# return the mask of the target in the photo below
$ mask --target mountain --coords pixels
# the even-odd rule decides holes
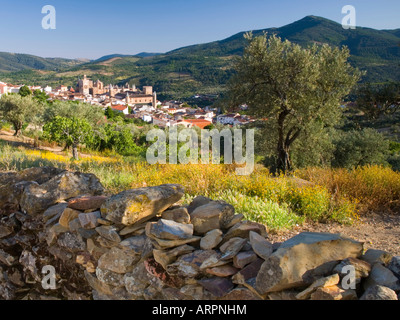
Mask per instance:
[[[143,53],[132,55],[113,54],[83,64],[67,65],[76,62],[67,60],[58,62],[42,58],[36,63],[20,63],[25,67],[30,66],[30,70],[25,68],[18,72],[0,73],[0,80],[23,82],[29,81],[40,84],[56,84],[75,85],[77,77],[86,74],[94,79],[99,79],[105,83],[114,83],[123,84],[127,82],[140,86],[145,85],[153,85],[160,96],[177,98],[190,96],[196,93],[208,93],[215,94],[223,92],[225,86],[228,80],[234,72],[232,68],[234,57],[241,55],[246,44],[244,37],[245,32],[240,32],[228,38],[219,41],[182,47],[163,54]],[[351,55],[350,62],[355,66],[368,72],[362,81],[375,82],[383,82],[389,80],[400,81],[400,29],[392,30],[378,30],[360,27],[353,29],[345,30],[339,23],[320,17],[308,16],[300,20],[279,28],[271,28],[251,31],[256,36],[266,33],[275,34],[305,47],[315,43],[320,44],[326,43],[332,46],[347,46],[350,50]],[[7,61],[0,61],[0,70],[7,70]],[[31,69],[50,70],[52,68],[58,69],[51,72],[39,72]],[[18,70],[18,65],[14,64],[14,70]]]
[[[81,64],[88,61],[87,60],[79,59],[51,58],[44,58],[32,55],[26,54],[12,53],[4,52],[0,52],[0,71],[20,71],[26,69],[49,70],[58,70],[62,68],[70,67]]]

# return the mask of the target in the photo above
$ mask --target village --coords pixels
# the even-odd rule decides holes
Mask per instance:
[[[104,111],[110,107],[113,111],[121,113],[127,118],[133,118],[140,119],[147,123],[151,123],[161,128],[165,128],[179,125],[189,128],[196,126],[202,129],[213,124],[220,124],[230,126],[240,126],[255,121],[255,118],[237,113],[221,113],[219,109],[208,106],[204,108],[199,108],[191,107],[186,103],[174,100],[168,101],[158,101],[157,95],[152,86],[143,86],[141,90],[134,85],[130,86],[128,82],[124,86],[112,85],[114,84],[105,85],[99,80],[93,81],[84,74],[83,78],[78,79],[76,87],[61,85],[54,88],[47,86],[43,87],[39,86],[26,86],[32,91],[39,90],[45,93],[49,97],[48,100],[75,101],[83,102],[101,107]],[[12,93],[18,93],[20,89],[23,85],[14,85],[0,81],[0,95]],[[246,110],[247,106],[240,106],[240,110]],[[196,94],[195,99],[201,97]]]

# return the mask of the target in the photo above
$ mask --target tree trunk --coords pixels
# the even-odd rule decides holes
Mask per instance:
[[[78,147],[75,143],[72,147],[73,158],[76,160],[79,160],[78,153]]]
[[[278,117],[278,135],[277,156],[278,156],[277,161],[277,173],[279,174],[281,173],[286,174],[287,172],[291,170],[289,151],[289,145],[287,145],[288,140],[286,139],[285,141],[284,132],[284,122],[286,117],[290,112],[286,110],[282,112],[281,112]]]

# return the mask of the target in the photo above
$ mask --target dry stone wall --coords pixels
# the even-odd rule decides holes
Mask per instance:
[[[66,299],[157,300],[259,300],[263,299],[322,300],[349,300],[353,299],[372,300],[397,300],[400,289],[400,258],[379,250],[363,251],[363,243],[336,234],[320,233],[302,233],[282,243],[270,243],[265,225],[247,220],[228,203],[198,196],[188,206],[178,205],[184,193],[183,185],[170,184],[129,190],[113,195],[107,195],[99,180],[93,175],[47,167],[41,167],[15,172],[0,173],[0,299]]]

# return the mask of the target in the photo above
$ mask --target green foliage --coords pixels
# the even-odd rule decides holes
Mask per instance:
[[[37,120],[37,116],[40,115],[43,109],[43,105],[34,100],[30,95],[26,96],[22,96],[17,94],[10,94],[8,95],[3,95],[0,100],[0,116],[6,121],[10,122],[13,126],[15,130],[15,135],[19,135],[25,123]]]
[[[382,164],[387,164],[386,160],[389,152],[389,141],[380,133],[373,129],[367,128],[360,130],[353,130],[346,132],[340,132],[337,138],[334,142],[336,149],[334,153],[334,159],[332,163],[334,167],[350,168],[367,165]]]
[[[78,145],[89,141],[92,134],[92,128],[87,120],[75,117],[71,117],[71,118],[56,116],[53,120],[45,124],[43,128],[44,134],[47,139],[59,143],[65,143],[66,147],[73,146],[74,158],[78,159],[77,150]]]
[[[32,91],[30,90],[28,86],[25,85],[21,87],[18,93],[23,97],[29,96],[32,95]]]
[[[251,34],[247,34],[248,45],[245,49],[242,58],[237,60],[235,67],[236,73],[229,86],[230,104],[234,105],[249,104],[249,113],[260,118],[268,118],[267,127],[273,129],[270,133],[270,139],[275,141],[275,146],[278,171],[286,172],[291,170],[290,149],[295,141],[303,136],[303,139],[314,132],[316,127],[321,128],[338,124],[342,116],[341,103],[343,99],[360,78],[361,73],[348,63],[349,51],[345,48],[341,49],[315,45],[306,49],[287,40],[283,41],[275,35],[255,37]]]

